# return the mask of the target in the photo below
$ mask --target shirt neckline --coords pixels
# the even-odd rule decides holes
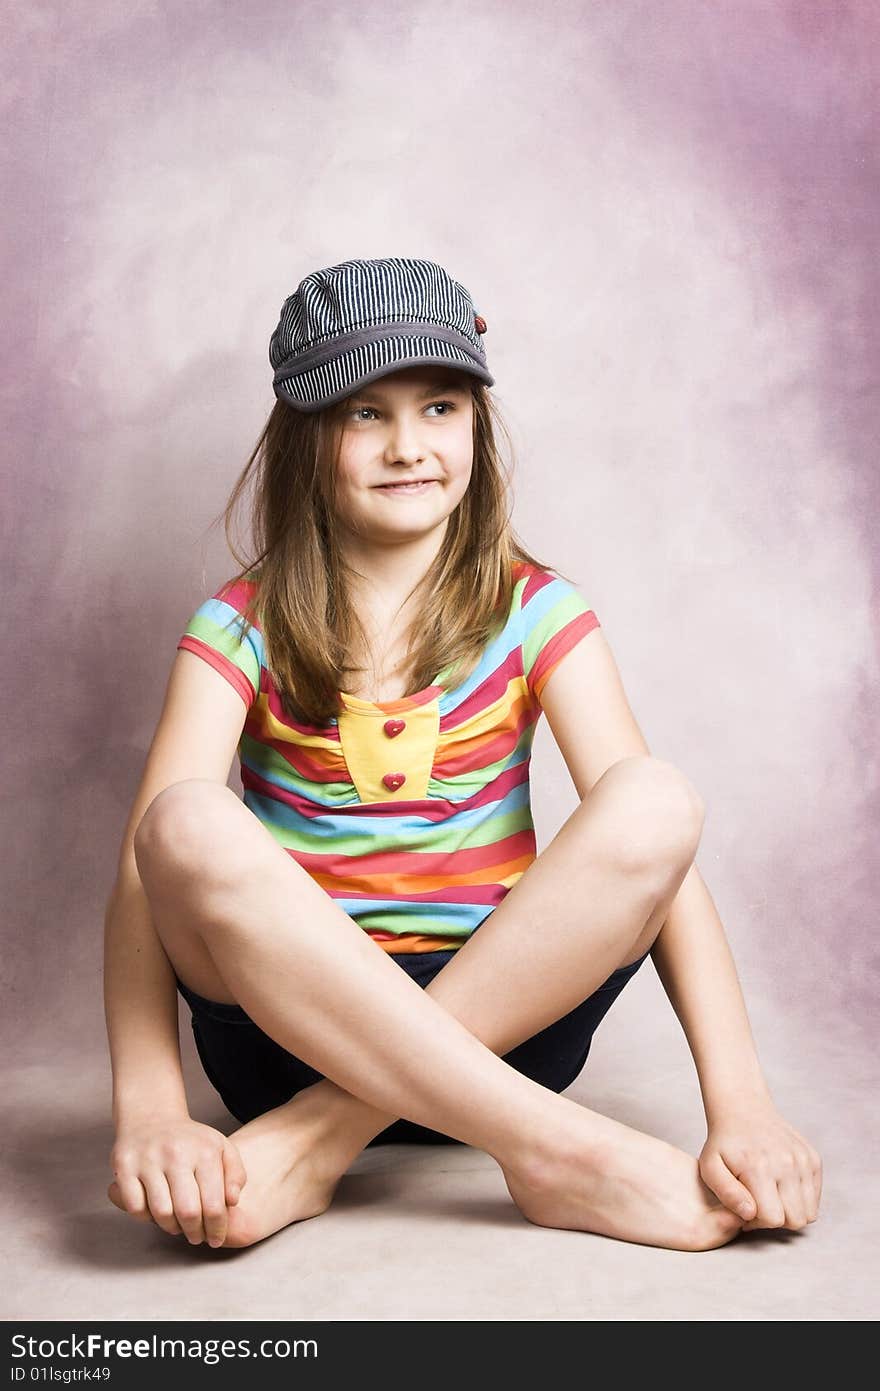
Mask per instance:
[[[393,701],[377,702],[366,700],[344,691],[337,691],[346,710],[352,713],[364,715],[385,716],[403,713],[433,701],[444,693],[445,688],[441,683],[441,678],[448,673],[449,667],[443,669],[436,675],[433,683],[420,691]],[[515,584],[519,582],[528,569],[524,562],[514,561]]]
[[[444,687],[436,682],[413,694],[389,701],[377,702],[364,699],[343,691],[338,692],[346,709],[353,713],[379,716],[400,713],[419,707],[441,696]]]

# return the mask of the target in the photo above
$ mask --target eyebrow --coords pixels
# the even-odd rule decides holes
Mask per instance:
[[[466,394],[467,387],[456,382],[444,382],[436,380],[419,393],[420,399],[445,393]],[[364,388],[354,394],[351,399],[358,400],[366,399],[372,395],[376,397],[381,397],[382,389],[378,382],[366,384]]]

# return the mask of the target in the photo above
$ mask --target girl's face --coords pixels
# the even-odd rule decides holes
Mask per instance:
[[[467,490],[473,463],[473,406],[468,374],[439,365],[406,368],[385,376],[354,393],[338,406],[342,432],[337,477],[337,504],[340,522],[349,526],[362,539],[391,542],[422,537],[444,524]],[[389,486],[415,479],[419,485],[413,488]]]

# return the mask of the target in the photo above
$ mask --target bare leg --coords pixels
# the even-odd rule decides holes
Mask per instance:
[[[647,756],[623,760],[607,773],[487,921],[426,988],[496,1054],[505,1053],[586,998],[616,967],[637,959],[652,945],[697,848],[703,817],[675,768]],[[681,1223],[696,1210],[705,1216],[704,1235],[715,1246],[737,1234],[740,1224],[722,1208],[700,1179],[696,1160],[673,1146],[610,1121],[616,1128],[608,1138],[606,1186],[600,1203],[576,1195],[585,1170],[582,1153],[543,1175],[543,1182],[534,1189],[505,1169],[509,1190],[525,1215],[543,1225],[586,1227],[629,1239],[646,1240],[647,1221],[614,1188],[641,1189],[637,1202],[661,1212],[666,1202],[677,1206]],[[339,1179],[364,1144],[394,1120],[326,1079],[233,1133],[237,1142],[258,1139],[273,1151],[277,1186],[266,1194],[262,1219],[269,1230],[327,1208]],[[590,1170],[594,1191],[602,1168],[595,1162]],[[310,1142],[320,1121],[330,1128],[320,1131],[317,1148]],[[532,928],[542,923],[538,940]]]
[[[584,1001],[618,967],[639,959],[652,945],[694,857],[702,828],[702,816],[678,770],[658,759],[637,756],[613,764],[487,920],[425,989],[496,1054],[505,1054]],[[396,1118],[378,1113],[328,1079],[315,1087],[346,1116],[352,1139],[364,1144]]]
[[[697,1165],[679,1151],[556,1096],[515,1072],[371,944],[366,936],[267,834],[236,797],[215,785],[196,780],[165,790],[147,812],[136,839],[139,869],[167,949],[180,975],[202,994],[237,999],[262,1028],[375,1111],[372,1134],[400,1114],[484,1149],[500,1162],[513,1197],[531,1220],[603,1231],[652,1244],[702,1250],[730,1239],[730,1227],[709,1227],[706,1199],[679,1163]],[[568,923],[567,950],[596,961],[594,985],[619,963],[621,923],[608,930],[601,914],[590,938],[582,919],[577,935],[572,904],[594,901],[589,885],[610,908],[607,856],[587,853],[588,839],[573,816],[547,852],[566,842],[568,881],[540,903],[541,922]],[[690,862],[681,851],[681,819],[673,819],[676,854],[657,854],[657,828],[637,816],[628,823],[624,864],[611,854],[615,893],[636,876],[642,912],[623,926],[631,943],[662,894],[671,899]],[[668,1171],[644,1198],[642,1213],[622,1214],[609,1190],[608,1159],[628,1152],[629,1168],[680,1165],[676,1181]],[[571,995],[525,1012],[526,1025],[487,1021],[503,1052],[570,1008],[593,987],[553,969]],[[465,989],[465,953],[476,958],[488,928],[534,873],[534,866],[441,976],[458,966],[459,990]],[[196,976],[193,956],[185,967],[171,922],[184,916],[205,951],[199,970],[216,974]],[[569,1181],[564,1212],[553,1216],[553,1185],[564,1171]],[[578,883],[570,879],[575,835],[580,849]],[[659,765],[657,760],[627,760],[617,766],[619,781],[627,764]],[[576,1170],[584,1193],[571,1193]],[[594,837],[602,847],[601,821],[597,819]]]

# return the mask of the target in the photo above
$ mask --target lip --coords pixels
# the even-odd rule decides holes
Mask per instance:
[[[420,479],[401,479],[381,485],[373,485],[379,490],[391,491],[400,490],[404,490],[414,493],[423,491],[426,487],[435,482],[440,481],[434,478],[424,478]]]

